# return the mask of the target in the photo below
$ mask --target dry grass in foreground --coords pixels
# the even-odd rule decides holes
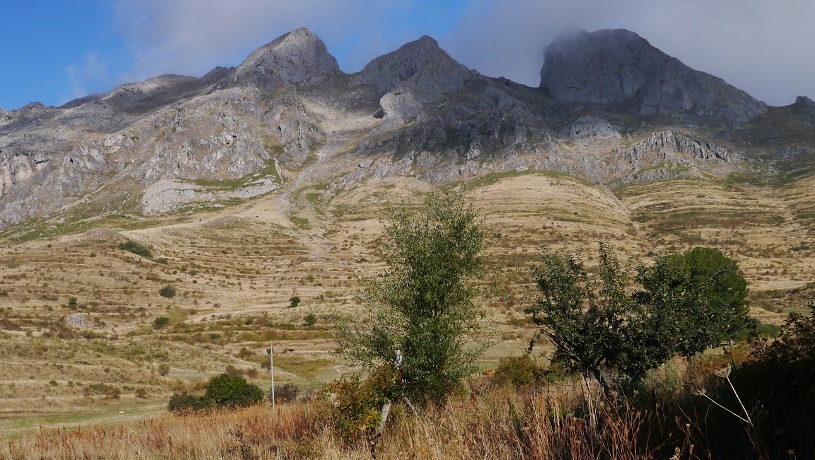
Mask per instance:
[[[599,458],[618,459],[661,458],[698,458],[687,432],[664,411],[642,411],[610,403],[598,404],[595,409],[597,418],[594,426],[586,413],[585,400],[576,386],[567,385],[514,389],[509,387],[483,390],[474,389],[467,395],[454,398],[445,406],[414,414],[398,406],[392,423],[378,443],[377,458],[392,459],[414,458],[419,459],[472,458],[493,459]],[[119,426],[38,432],[0,444],[0,457],[11,459],[200,459],[371,458],[370,449],[365,441],[349,445],[336,437],[323,417],[321,401],[278,407],[258,406],[243,410],[180,416],[166,415],[153,419]],[[663,429],[658,441],[650,440],[646,430],[657,426]]]

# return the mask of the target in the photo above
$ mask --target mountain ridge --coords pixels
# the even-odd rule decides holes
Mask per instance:
[[[274,192],[301,181],[285,182],[311,165],[318,150],[331,158],[320,175],[336,189],[352,187],[360,181],[399,175],[413,176],[436,185],[499,171],[556,170],[604,185],[768,170],[772,175],[784,168],[783,161],[810,162],[811,100],[802,97],[789,109],[772,109],[714,77],[690,69],[630,31],[578,32],[578,42],[553,41],[542,67],[542,89],[482,75],[461,65],[427,35],[375,59],[355,74],[343,73],[321,39],[304,27],[281,36],[252,52],[238,67],[217,67],[200,78],[168,75],[119,86],[105,94],[72,101],[58,108],[32,103],[16,111],[4,112],[0,124],[0,230],[34,218],[75,219],[120,212],[154,214],[192,207],[205,207]],[[610,35],[609,43],[633,43],[651,70],[626,69],[629,85],[608,86],[609,73],[591,73],[583,55],[595,55],[607,45],[593,43]],[[778,140],[764,148],[765,133],[781,116],[803,133],[786,144]],[[684,96],[675,98],[647,82],[665,77],[660,62],[682,77],[668,85],[672,88],[686,80],[692,83]],[[587,91],[558,90],[558,68],[573,81],[593,86]],[[553,55],[554,48],[577,48],[575,62],[562,62],[568,55]],[[226,190],[224,182],[244,184],[244,191]],[[619,51],[626,66],[634,62],[630,51]],[[605,56],[598,68],[614,66]],[[577,76],[574,67],[588,67]]]

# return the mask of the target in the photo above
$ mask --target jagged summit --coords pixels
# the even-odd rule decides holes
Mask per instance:
[[[279,77],[287,82],[301,82],[335,72],[339,72],[339,67],[335,58],[329,53],[325,44],[321,39],[307,28],[300,28],[281,36],[251,53],[237,69],[236,73],[240,76],[245,75],[265,76],[271,74]]]
[[[541,70],[541,86],[556,100],[569,103],[617,105],[624,110],[631,110],[639,113],[668,115],[687,114],[728,122],[744,121],[766,112],[766,106],[745,92],[727,84],[724,80],[692,69],[677,59],[665,54],[635,33],[624,29],[607,30],[593,32],[573,31],[560,36],[545,48],[545,60]]]
[[[417,40],[406,44],[395,51],[379,57],[367,64],[352,80],[352,84],[374,84],[380,94],[388,93],[400,86],[408,86],[426,95],[455,90],[460,87],[464,80],[471,76],[472,72],[464,66],[456,61],[440,48],[436,40],[427,36],[423,36]]]
[[[472,77],[475,73],[456,61],[440,48],[436,40],[427,36],[423,36],[417,40],[406,44],[395,51],[374,59],[352,78],[352,85],[370,84],[375,86],[378,94],[382,95],[380,102],[384,116],[414,117],[423,111],[423,105],[440,99],[444,94],[458,90],[467,79]]]

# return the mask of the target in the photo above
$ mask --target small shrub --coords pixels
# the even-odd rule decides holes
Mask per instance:
[[[159,293],[162,297],[169,298],[175,297],[177,293],[176,288],[170,285],[165,285],[164,287],[159,290]]]
[[[316,324],[317,320],[316,316],[313,314],[309,314],[304,317],[304,326],[312,326]]]
[[[170,320],[168,317],[164,316],[160,316],[160,317],[155,318],[153,322],[153,326],[158,329],[163,327],[169,324]]]
[[[170,365],[167,363],[160,363],[157,370],[159,375],[162,376],[167,376],[169,373],[170,369]]]
[[[155,260],[158,263],[164,265],[168,265],[168,259],[162,257]]]
[[[542,374],[542,370],[527,353],[517,357],[506,357],[501,359],[493,377],[493,382],[499,385],[510,385],[518,387],[535,383]]]
[[[172,395],[168,404],[168,410],[177,414],[180,414],[192,412],[208,409],[214,406],[214,402],[210,398],[203,396],[189,395],[185,393],[177,393]]]
[[[150,249],[143,245],[137,242],[133,241],[129,241],[127,242],[118,244],[118,248],[122,250],[128,251],[146,258],[152,258],[152,253]]]
[[[225,373],[232,376],[236,376],[241,377],[244,373],[244,371],[232,365],[227,365],[225,369]]]
[[[300,390],[298,386],[292,383],[287,383],[280,385],[275,385],[275,402],[278,403],[283,404],[292,402],[296,400],[299,394]],[[271,403],[271,391],[269,394],[269,400]]]
[[[296,296],[292,296],[289,300],[290,301],[289,308],[295,308],[299,306],[301,302],[301,298],[299,296],[295,295]]]
[[[137,399],[146,399],[147,397],[147,392],[145,388],[140,388],[136,389],[134,394]]]
[[[324,392],[328,394],[332,393],[336,395],[336,403],[331,407],[330,415],[334,428],[343,440],[347,442],[354,442],[364,437],[370,437],[378,425],[382,406],[386,403],[394,401],[401,393],[401,375],[392,365],[384,365],[373,371],[364,381],[358,376],[345,377],[326,386]]]
[[[77,307],[78,303],[78,301],[76,297],[70,297],[68,300],[68,304],[67,302],[68,307],[73,308]]]

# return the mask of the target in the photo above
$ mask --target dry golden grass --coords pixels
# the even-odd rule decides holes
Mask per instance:
[[[455,398],[445,405],[414,414],[402,406],[397,406],[383,437],[378,441],[376,459],[449,459],[472,458],[495,459],[594,458],[633,459],[653,458],[678,453],[677,458],[691,458],[691,446],[685,433],[649,440],[645,432],[646,425],[653,422],[672,423],[658,414],[607,403],[597,405],[596,416],[600,421],[596,425],[577,413],[585,410],[585,398],[575,385],[558,385],[520,390],[509,388],[478,390]],[[40,431],[0,444],[0,457],[18,460],[96,458],[129,460],[142,459],[213,459],[230,458],[253,459],[371,459],[369,444],[364,440],[348,444],[334,434],[324,416],[323,401],[274,408],[259,406],[243,410],[180,416],[167,415],[143,421],[108,427]]]
[[[312,388],[348,369],[332,354],[331,330],[341,316],[353,316],[360,310],[354,298],[359,278],[382,268],[375,246],[388,203],[417,203],[433,187],[412,177],[366,182],[349,191],[333,190],[326,183],[304,183],[288,197],[294,205],[284,206],[281,195],[272,195],[223,210],[168,218],[165,223],[141,230],[96,229],[62,237],[18,243],[7,240],[0,247],[0,346],[5,351],[0,387],[0,427],[13,418],[104,411],[119,403],[148,406],[163,403],[178,386],[193,385],[232,366],[259,370],[270,340],[279,352],[278,380]],[[485,255],[488,270],[482,281],[489,296],[485,299],[488,336],[494,343],[481,365],[491,367],[500,356],[519,354],[533,332],[522,312],[535,296],[529,266],[536,262],[542,244],[552,250],[567,249],[594,264],[598,240],[609,240],[629,268],[647,259],[649,252],[681,251],[696,245],[716,246],[737,260],[749,281],[754,316],[776,323],[812,293],[815,269],[815,177],[776,188],[719,180],[675,181],[629,186],[615,192],[561,175],[538,173],[508,173],[457,184],[483,213],[487,240]],[[131,239],[152,247],[154,261],[120,250],[116,245]],[[96,383],[119,387],[120,399],[109,400],[102,394],[85,395],[85,388]],[[77,312],[85,313],[91,324],[85,328],[66,327],[64,317]],[[179,291],[174,298],[160,297],[158,290],[169,283]],[[162,315],[171,319],[167,328],[154,329],[153,320]],[[314,313],[319,321],[312,327],[303,327],[303,317]],[[156,374],[160,363],[172,366],[167,377]],[[293,294],[303,299],[298,308],[287,308]],[[266,389],[268,381],[262,372],[253,380]],[[138,388],[147,391],[146,399],[135,398]]]

